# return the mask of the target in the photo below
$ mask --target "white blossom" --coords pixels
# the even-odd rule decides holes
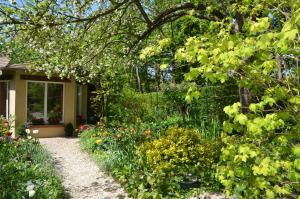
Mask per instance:
[[[30,129],[27,129],[25,130],[27,134],[30,134]]]
[[[39,132],[39,130],[33,130],[33,134],[38,134]]]
[[[34,196],[35,194],[35,190],[30,190],[29,192],[29,196],[30,198]]]
[[[27,181],[26,185],[27,187],[26,186],[26,191],[28,191],[28,192],[34,189],[35,187],[35,185],[31,182],[33,181]]]

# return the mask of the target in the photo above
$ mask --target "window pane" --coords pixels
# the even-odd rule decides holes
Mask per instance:
[[[27,102],[27,115],[28,121],[32,121],[31,122],[36,124],[40,124],[44,122],[44,98],[45,84],[43,83],[28,82]]]
[[[6,115],[7,111],[7,82],[0,82],[0,115],[4,116],[4,117],[8,116]]]
[[[49,83],[48,86],[48,102],[47,106],[48,112],[48,122],[53,124],[58,123],[60,123],[62,119],[63,101],[63,84],[57,84]]]

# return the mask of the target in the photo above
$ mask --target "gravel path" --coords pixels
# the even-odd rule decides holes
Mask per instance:
[[[122,199],[128,198],[125,192],[118,183],[108,176],[102,171],[99,168],[90,158],[87,153],[81,151],[78,142],[78,138],[41,138],[40,141],[52,155],[55,161],[55,165],[61,174],[66,194],[66,198],[83,199]]]

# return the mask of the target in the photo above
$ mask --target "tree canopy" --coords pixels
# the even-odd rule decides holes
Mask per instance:
[[[48,73],[57,73],[63,76],[75,76],[78,80],[94,79],[105,71],[110,69],[116,71],[128,66],[137,65],[137,56],[140,48],[151,41],[165,37],[169,37],[172,33],[171,28],[171,24],[178,19],[191,14],[196,18],[207,19],[211,18],[220,20],[225,17],[225,10],[222,2],[216,2],[211,0],[203,1],[181,1],[177,0],[167,1],[145,1],[133,0],[115,1],[111,0],[97,1],[85,0],[63,1],[53,0],[49,1],[27,0],[19,0],[15,1],[0,1],[1,53],[9,54],[17,62],[29,61],[35,68],[44,70]],[[211,12],[205,12],[208,8]]]

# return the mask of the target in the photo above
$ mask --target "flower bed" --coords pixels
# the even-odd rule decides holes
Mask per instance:
[[[208,140],[202,137],[200,133],[194,130],[181,128],[172,128],[166,131],[166,129],[152,128],[147,126],[138,128],[130,127],[120,127],[116,128],[95,127],[87,129],[80,134],[81,147],[91,153],[92,157],[98,161],[106,170],[122,183],[132,197],[137,198],[185,198],[194,193],[206,189],[215,191],[219,189],[219,183],[214,179],[215,171],[215,165],[218,160],[219,149],[217,140]]]
[[[53,169],[51,158],[48,154],[42,147],[37,140],[30,137],[29,132],[27,137],[17,139],[13,139],[10,135],[1,133],[0,138],[0,167],[1,165],[0,174],[0,198],[36,198],[38,199],[43,198],[56,199],[61,198],[63,191],[62,185],[60,179]],[[0,125],[1,132],[9,129],[9,126]]]

